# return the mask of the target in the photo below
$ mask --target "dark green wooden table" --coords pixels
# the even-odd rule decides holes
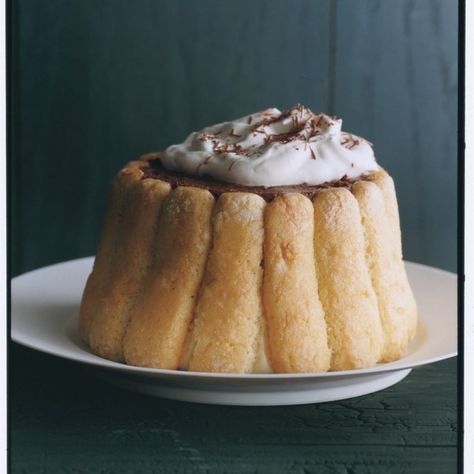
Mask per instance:
[[[202,405],[171,401],[139,395],[115,388],[92,377],[88,368],[36,352],[13,344],[10,352],[11,462],[13,473],[62,473],[175,473],[198,472],[258,473],[323,473],[353,474],[406,473],[447,474],[456,472],[457,453],[456,442],[457,413],[456,358],[416,369],[402,382],[379,393],[340,402],[289,407],[230,407]]]
[[[457,1],[400,0],[396,2],[331,0],[264,0],[247,2],[150,0],[19,0],[12,3],[12,66],[10,71],[12,116],[11,155],[12,276],[49,264],[94,254],[111,177],[124,163],[143,153],[179,142],[192,130],[271,106],[286,107],[298,102],[343,118],[344,128],[374,141],[377,157],[396,179],[406,258],[452,271],[456,270]],[[260,472],[361,474],[366,473],[456,473],[456,360],[452,360],[417,369],[404,381],[382,392],[340,403],[274,408],[215,407],[160,400],[116,389],[91,377],[86,368],[13,345],[10,354],[11,457],[13,473],[31,473]]]

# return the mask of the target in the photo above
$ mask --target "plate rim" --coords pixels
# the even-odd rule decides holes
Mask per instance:
[[[403,363],[400,360],[378,365],[370,368],[312,373],[272,373],[250,374],[203,372],[151,368],[134,366],[102,358],[90,352],[86,352],[87,357],[80,353],[78,347],[76,352],[66,352],[63,348],[60,352],[33,344],[22,338],[14,329],[13,318],[13,304],[11,304],[10,313],[10,340],[27,348],[76,363],[83,364],[103,369],[126,373],[127,375],[144,376],[159,378],[164,377],[168,379],[175,378],[206,380],[213,379],[217,381],[265,381],[272,382],[294,380],[309,380],[338,377],[350,378],[352,376],[377,374],[414,368],[440,361],[457,356],[457,350],[423,360]],[[24,278],[30,277],[34,274],[53,269],[54,267],[79,264],[93,263],[94,256],[88,256],[60,262],[35,269],[16,276],[10,280],[10,301],[13,302],[13,286]],[[424,264],[404,260],[406,265],[425,269],[458,280],[458,274]],[[73,320],[77,320],[77,315],[69,318],[68,325],[72,325]]]

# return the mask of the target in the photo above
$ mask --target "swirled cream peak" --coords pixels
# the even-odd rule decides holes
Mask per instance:
[[[161,162],[166,169],[193,175],[204,175],[220,181],[248,186],[277,186],[302,184],[317,185],[343,178],[355,178],[378,169],[371,145],[364,139],[341,131],[342,120],[330,117],[322,113],[315,114],[308,108],[297,104],[287,111],[281,112],[273,107],[235,120],[210,126],[200,131],[191,133],[183,143],[170,146],[162,153]]]

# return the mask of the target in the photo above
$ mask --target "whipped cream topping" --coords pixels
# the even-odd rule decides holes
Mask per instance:
[[[322,113],[315,114],[308,108],[298,104],[283,113],[274,107],[231,121],[209,126],[197,132],[192,132],[183,143],[170,146],[161,155],[162,164],[168,170],[194,175],[208,176],[220,181],[247,186],[276,186],[306,184],[317,185],[343,178],[355,178],[379,169],[371,145],[367,140],[341,131],[342,120],[330,117]]]

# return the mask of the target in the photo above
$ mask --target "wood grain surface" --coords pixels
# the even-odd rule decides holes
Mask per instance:
[[[166,473],[214,473],[367,474],[396,473],[451,474],[456,472],[456,358],[416,369],[399,384],[377,393],[339,402],[289,407],[233,407],[202,405],[170,401],[127,392],[93,378],[91,369],[28,350],[14,344],[10,355],[16,361],[10,392],[15,395],[11,400],[11,473],[85,474]]]
[[[457,2],[440,0],[333,0],[243,0],[236,2],[217,0],[20,0],[13,2],[11,89],[13,110],[10,148],[11,268],[13,275],[52,263],[95,254],[110,181],[121,166],[144,152],[158,150],[184,139],[191,130],[270,106],[285,108],[297,102],[344,118],[344,128],[372,140],[379,162],[394,176],[399,198],[405,258],[454,271],[456,267]],[[402,473],[448,474],[456,472],[456,360],[450,360],[414,370],[403,382],[379,393],[338,403],[274,408],[216,407],[167,401],[128,393],[95,380],[88,369],[13,345],[10,353],[11,461],[12,473],[185,473],[189,472],[361,474]]]
[[[54,262],[94,254],[110,181],[115,172],[124,164],[144,152],[158,150],[182,140],[192,130],[270,106],[285,108],[296,102],[342,117],[345,128],[374,141],[376,156],[396,179],[401,211],[405,253],[407,259],[454,270],[456,265],[457,1],[434,0],[363,1],[291,0],[226,2],[218,0],[138,0],[131,5],[125,0],[20,0],[13,5],[13,45],[12,89],[13,119],[11,164],[12,272],[16,274]]]
[[[457,2],[433,1],[399,1],[393,2],[373,1],[353,2],[345,0],[337,2],[336,22],[338,35],[335,42],[334,103],[333,110],[343,118],[346,128],[372,140],[377,158],[393,177],[396,184],[401,217],[405,258],[455,271],[456,245],[457,109]]]

